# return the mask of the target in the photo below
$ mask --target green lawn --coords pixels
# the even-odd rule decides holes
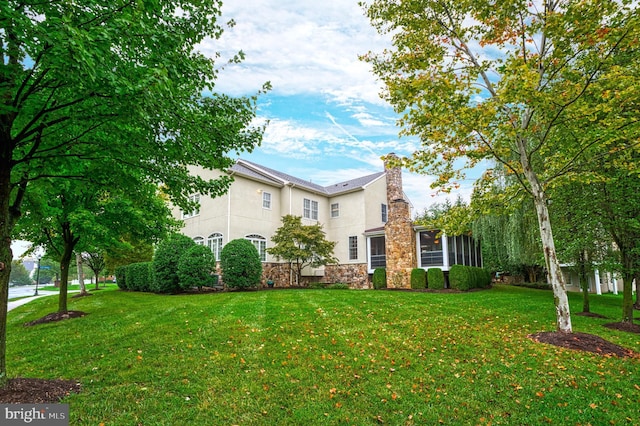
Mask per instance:
[[[528,340],[529,333],[554,329],[555,315],[551,292],[498,285],[492,290],[462,294],[439,294],[383,291],[291,290],[168,296],[110,291],[95,292],[95,296],[69,300],[69,309],[88,312],[83,318],[32,327],[21,325],[56,310],[57,296],[42,298],[9,313],[7,368],[10,376],[76,379],[82,382],[84,392],[67,397],[73,425],[244,425],[389,424],[393,425],[478,424],[538,425],[545,423],[571,425],[640,424],[640,359],[622,359],[566,350]],[[622,346],[640,352],[640,335],[613,331],[601,326],[621,317],[621,297],[608,295],[592,297],[592,311],[611,317],[607,320],[573,316],[574,330],[597,334]],[[570,295],[573,312],[581,310],[580,294]]]

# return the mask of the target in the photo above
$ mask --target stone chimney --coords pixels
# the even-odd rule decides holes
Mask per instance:
[[[394,164],[399,158],[393,153],[389,153],[385,162],[387,193],[388,219],[385,225],[385,240],[387,287],[392,288],[410,288],[410,280],[411,270],[417,266],[416,247],[416,239],[412,224],[410,205],[404,198],[402,183],[402,172],[401,167]]]

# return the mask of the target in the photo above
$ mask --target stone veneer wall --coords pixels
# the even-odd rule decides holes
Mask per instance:
[[[388,214],[385,232],[386,268],[387,288],[410,288],[410,280],[411,270],[417,266],[416,247],[416,238],[411,219],[410,204],[404,200],[402,185],[402,173],[400,167],[396,167],[385,163],[386,171]],[[397,158],[394,153],[388,156]]]
[[[365,289],[371,288],[370,280],[369,280],[367,263],[361,264],[329,265],[325,266],[325,275],[321,282],[332,283],[342,283],[349,284],[350,288]]]

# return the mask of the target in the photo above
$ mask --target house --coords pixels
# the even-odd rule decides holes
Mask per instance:
[[[216,198],[194,194],[193,199],[201,204],[198,210],[186,212],[174,207],[173,215],[184,221],[182,232],[198,243],[209,246],[219,261],[222,246],[233,239],[246,238],[257,248],[263,262],[263,283],[268,279],[273,280],[277,286],[288,286],[291,282],[291,271],[287,262],[279,262],[266,252],[271,245],[271,237],[282,224],[281,219],[284,215],[301,216],[303,224],[322,224],[327,239],[336,242],[334,254],[340,263],[315,269],[309,268],[303,271],[303,281],[342,282],[358,288],[370,288],[370,276],[376,267],[386,267],[389,287],[410,288],[410,270],[417,267],[439,267],[446,272],[452,264],[481,265],[480,247],[469,237],[438,237],[438,231],[416,227],[411,220],[411,206],[402,189],[402,173],[399,167],[385,167],[384,171],[327,186],[319,185],[240,158],[226,173],[235,179],[227,193]],[[222,172],[201,169],[197,171],[205,179],[219,177]]]

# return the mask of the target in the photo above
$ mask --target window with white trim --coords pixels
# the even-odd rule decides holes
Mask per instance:
[[[331,218],[335,218],[339,217],[339,203],[332,203],[330,209],[330,216]]]
[[[262,192],[262,207],[265,209],[271,209],[271,193],[267,192]]]
[[[198,245],[204,245],[205,242],[203,237],[199,236],[195,237],[194,236],[193,241]]]
[[[222,250],[223,244],[223,235],[220,233],[214,233],[209,235],[207,239],[207,245],[214,255],[216,261],[220,261],[220,254]]]
[[[385,204],[381,204],[381,219],[383,223],[386,223],[388,220],[388,214],[387,205]]]
[[[358,240],[357,236],[350,236],[349,239],[349,260],[357,260],[358,258]]]
[[[244,237],[251,242],[255,246],[258,251],[260,258],[262,262],[266,262],[266,238],[260,235],[256,234],[252,234]]]
[[[308,199],[304,198],[306,199],[303,199],[303,217],[308,219],[317,220],[318,220],[318,202],[313,200]]]
[[[198,206],[191,211],[185,212],[187,211],[182,211],[182,219],[186,219],[199,215],[200,211],[199,203],[200,201],[200,194],[195,194],[188,197],[189,202],[196,203],[198,203]]]

